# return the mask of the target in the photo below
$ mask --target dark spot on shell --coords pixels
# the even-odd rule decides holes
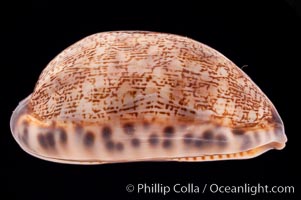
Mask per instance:
[[[47,145],[51,148],[53,148],[55,146],[55,142],[54,135],[52,132],[47,132],[45,136],[45,138]]]
[[[246,151],[244,150],[248,150],[251,146],[251,140],[249,135],[244,135],[242,139],[241,150]]]
[[[216,143],[221,147],[225,147],[227,144],[227,140],[228,140],[226,136],[224,134],[220,134],[216,136]]]
[[[195,139],[194,145],[199,148],[200,146],[201,148],[204,144],[203,138],[199,138]]]
[[[83,141],[85,146],[89,147],[93,145],[94,143],[95,137],[93,133],[89,131],[85,134]]]
[[[105,145],[108,150],[113,150],[115,146],[114,142],[112,141],[107,141]]]
[[[208,141],[212,141],[213,137],[214,139],[214,135],[213,131],[209,130],[208,130],[204,132],[203,135],[203,139]]]
[[[170,137],[174,134],[175,130],[173,126],[168,126],[164,128],[163,132],[166,137]]]
[[[240,129],[233,129],[232,131],[234,135],[243,135],[245,133],[244,130]]]
[[[190,133],[189,133],[185,135],[184,136],[183,140],[184,144],[188,145],[192,144],[194,139],[192,134]]]
[[[127,123],[123,125],[124,132],[129,135],[130,135],[134,134],[135,130],[134,125],[131,123]]]
[[[136,138],[133,138],[131,141],[132,146],[135,147],[139,147],[140,145],[140,140]]]
[[[102,136],[104,139],[108,139],[111,138],[112,134],[112,129],[108,126],[104,126],[102,130]]]
[[[124,145],[120,142],[119,141],[116,145],[116,149],[119,151],[122,151],[124,149]]]
[[[48,149],[48,142],[47,144],[46,139],[44,135],[42,134],[38,134],[37,138],[39,143],[41,146],[42,147],[46,149],[47,147]]]
[[[67,141],[67,134],[65,130],[63,129],[59,129],[59,139],[61,143],[65,144]]]
[[[172,144],[171,140],[164,140],[162,144],[163,148],[166,148],[167,149],[171,147],[172,145]]]
[[[157,135],[155,134],[151,134],[148,141],[149,141],[150,145],[154,146],[158,144],[159,140]]]

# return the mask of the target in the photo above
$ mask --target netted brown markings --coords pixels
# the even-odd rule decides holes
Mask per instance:
[[[192,42],[182,38],[180,38],[170,35],[163,36],[155,34],[156,33],[147,33],[149,34],[144,33],[145,37],[149,37],[148,36],[152,37],[156,36],[160,36],[157,42],[157,43],[161,44],[165,44],[166,41],[172,42],[173,44],[171,48],[163,48],[165,49],[161,52],[167,51],[167,52],[174,47],[177,47],[178,49],[178,44],[180,43],[186,47],[187,47],[190,49],[194,49],[193,53],[194,52],[198,52],[203,59],[206,60],[206,54],[203,53],[203,51],[207,51],[213,54],[218,55],[213,51],[210,50],[212,49],[203,46],[199,44],[196,44]],[[134,32],[132,35],[128,34],[129,37],[133,39],[136,39],[142,34],[134,35]],[[92,37],[90,39],[92,38],[92,40],[98,42],[98,35],[96,35]],[[121,36],[121,33],[115,33],[114,36],[117,39],[120,34]],[[114,40],[109,42],[112,44],[114,44]],[[146,39],[143,41],[147,41]],[[148,46],[150,45],[146,45],[146,47]],[[145,50],[146,48],[142,49]],[[189,59],[189,57],[186,58]]]
[[[74,50],[83,54],[79,56],[85,60],[81,66],[70,60],[72,66],[66,67],[68,62],[61,63],[54,60],[52,64],[53,69],[47,69],[50,76],[41,75],[41,80],[36,87],[41,89],[41,98],[33,98],[29,101],[36,101],[37,109],[40,103],[42,112],[47,112],[43,118],[35,118],[44,126],[47,118],[60,122],[61,118],[56,118],[57,110],[61,109],[56,103],[66,102],[71,103],[69,107],[66,103],[62,113],[63,122],[68,125],[67,129],[73,134],[74,130],[73,117],[82,115],[81,124],[85,129],[78,136],[84,144],[90,122],[97,122],[111,124],[115,118],[123,124],[129,121],[140,125],[144,112],[149,113],[153,119],[158,119],[159,124],[154,120],[152,125],[160,137],[151,135],[155,132],[145,129],[146,135],[142,137],[139,125],[135,133],[124,136],[125,131],[122,125],[114,130],[119,132],[121,127],[121,136],[127,139],[119,139],[133,149],[137,146],[144,146],[145,136],[149,147],[160,145],[158,149],[167,148],[177,143],[179,138],[182,145],[192,145],[184,147],[197,152],[196,146],[204,146],[204,150],[211,148],[217,148],[222,153],[222,146],[227,144],[235,146],[240,144],[242,148],[247,148],[248,140],[254,141],[250,147],[261,145],[260,140],[279,142],[282,146],[285,141],[281,139],[283,130],[283,126],[277,113],[272,110],[273,106],[248,78],[245,74],[240,73],[239,69],[221,55],[209,47],[185,38],[171,35],[152,33],[137,34],[133,32],[129,33],[121,32],[116,32],[94,35],[76,46],[85,46],[90,39],[96,42],[94,46],[98,48],[98,42],[106,38],[103,42],[109,48],[100,55],[108,59],[98,59],[99,53],[87,47],[87,51],[79,48]],[[117,83],[128,78],[131,83],[131,87],[137,93],[132,96],[145,95],[145,97],[137,107],[128,108],[126,104],[120,104]],[[61,139],[57,129],[47,128],[42,130],[44,144],[49,150],[54,146],[63,144],[66,139]],[[199,126],[193,123],[199,118],[213,125],[218,124],[222,127],[209,136],[195,129],[189,134],[190,126]],[[88,86],[96,84],[96,78],[102,78],[111,85],[108,94],[92,87],[93,92],[92,96],[81,94],[78,99],[74,98],[79,91],[89,91]],[[100,137],[101,149],[107,143],[112,143],[112,149],[116,152],[124,147],[117,137],[113,141],[111,136],[103,136],[100,129],[95,134],[95,139]],[[183,122],[181,117],[192,119],[192,121],[187,120],[188,129],[182,129],[176,124],[177,134],[166,134],[162,129],[175,121]],[[161,70],[142,73],[150,65],[158,66],[167,70],[158,77],[148,78]],[[158,96],[149,98],[142,88],[153,82]],[[218,112],[214,113],[214,104],[218,100],[223,100],[221,104],[225,101],[226,107],[223,113]],[[22,143],[22,137],[27,135],[19,123],[15,137]],[[92,110],[84,101],[79,105],[75,105],[71,102],[89,98],[93,103]],[[142,64],[137,71],[129,65],[130,60],[135,61],[143,61],[136,64]],[[82,77],[88,82],[75,81],[71,84],[65,77],[73,77],[77,78]],[[74,89],[67,87],[63,92],[52,85],[76,85]],[[69,55],[69,49],[57,56],[62,60]],[[155,58],[146,50],[154,45],[153,53],[159,52]],[[132,49],[129,45],[132,41],[146,43],[145,46],[135,43]],[[45,97],[50,98],[49,102],[44,104],[39,100]],[[95,110],[93,106],[99,103],[103,111]],[[29,116],[34,118],[39,111],[28,112]],[[117,39],[123,37],[128,43],[121,44]],[[148,101],[154,106],[147,108],[142,106]],[[229,102],[233,103],[231,109],[238,112],[236,114],[227,107]],[[101,66],[94,75],[94,64]],[[205,86],[203,91],[195,92],[201,85]],[[246,132],[234,131],[231,135],[231,130],[240,128]],[[242,78],[243,84],[239,87],[238,77]],[[127,55],[120,54],[120,49],[125,49]],[[65,92],[72,92],[72,100]],[[86,68],[85,73],[79,72],[80,68]],[[128,61],[121,63],[123,55]],[[207,72],[211,80],[204,79]],[[226,72],[222,70],[218,67],[227,67]],[[52,142],[53,134],[55,139],[58,144]],[[30,126],[28,131],[37,130]],[[71,72],[71,67],[79,69]],[[102,82],[96,86],[103,88]],[[108,104],[116,105],[109,109]],[[52,135],[46,132],[53,129]],[[271,147],[281,148],[276,146],[272,142]],[[203,111],[212,111],[207,113],[203,116]],[[217,159],[221,156],[215,155],[213,159]],[[102,77],[101,73],[105,73],[108,76]],[[140,102],[133,99],[135,105]],[[221,87],[225,81],[226,88]],[[188,110],[195,111],[189,115]],[[140,154],[137,154],[135,158],[139,159]],[[61,94],[67,98],[65,102]],[[72,121],[73,125],[69,126],[69,121]],[[232,156],[240,156],[239,152]],[[141,75],[138,79],[134,74]],[[127,112],[117,112],[123,109]],[[73,110],[79,106],[80,110]],[[188,92],[182,88],[187,87]],[[169,57],[174,62],[170,63]],[[116,57],[117,53],[122,57]],[[152,63],[148,63],[150,57]],[[122,69],[128,69],[125,73]],[[115,82],[109,81],[115,78]],[[170,119],[176,119],[171,123]],[[160,44],[155,47],[154,43]],[[113,74],[114,70],[119,73]],[[102,97],[106,104],[101,101]],[[69,140],[75,138],[70,136]],[[201,129],[205,128],[200,124]],[[165,87],[165,91],[160,90]],[[64,111],[68,111],[65,116]],[[66,69],[61,70],[62,66]],[[254,124],[253,120],[256,113]]]

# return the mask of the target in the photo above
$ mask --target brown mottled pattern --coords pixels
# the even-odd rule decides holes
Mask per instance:
[[[208,46],[187,38],[170,34],[133,31],[119,31],[94,34],[74,44],[55,57],[43,71],[32,94],[19,103],[12,115],[10,125],[14,138],[23,149],[30,154],[46,160],[63,163],[86,164],[160,160],[195,161],[242,159],[255,157],[271,149],[283,149],[287,140],[282,121],[274,106],[249,77],[224,56]]]
[[[267,124],[272,115],[271,111],[272,107],[270,102],[255,84],[233,63],[217,51],[203,44],[188,38],[174,35],[150,32],[120,31],[118,32],[107,32],[95,34],[85,38],[66,49],[53,59],[41,74],[30,101],[30,106],[36,117],[42,120],[64,120],[93,122],[102,121],[108,121],[116,119],[125,120],[138,120],[142,119],[153,120],[174,120],[211,121],[233,127],[241,127],[261,125]]]

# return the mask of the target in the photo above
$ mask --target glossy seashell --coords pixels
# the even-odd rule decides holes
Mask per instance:
[[[11,116],[11,129],[14,137],[23,150],[34,156],[51,161],[66,163],[88,164],[141,161],[202,161],[251,158],[261,154],[271,149],[283,149],[287,140],[284,131],[283,123],[272,103],[247,75],[232,62],[214,49],[191,39],[171,34],[137,31],[117,31],[98,33],[87,37],[67,48],[51,61],[40,76],[33,93],[20,103]]]

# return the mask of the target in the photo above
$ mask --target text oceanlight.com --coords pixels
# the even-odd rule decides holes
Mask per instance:
[[[140,183],[136,184],[128,184],[126,187],[126,191],[130,193],[147,194],[159,194],[166,195],[170,193],[193,194],[197,194],[201,193],[202,194],[206,193],[219,194],[248,194],[252,195],[263,194],[283,194],[281,193],[289,194],[293,194],[295,189],[294,186],[283,186],[279,185],[275,186],[268,185],[257,183],[259,184],[251,184],[245,183],[241,185],[222,185],[214,183],[210,184],[204,184],[200,185],[193,183],[188,183],[184,184],[178,183],[171,185],[156,183],[149,184],[147,183]]]

